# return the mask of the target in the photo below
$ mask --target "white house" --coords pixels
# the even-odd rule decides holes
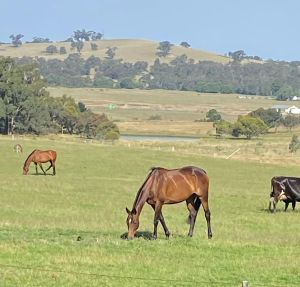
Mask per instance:
[[[289,114],[300,115],[300,108],[296,107],[296,106],[280,105],[275,105],[271,107],[273,108],[271,109],[275,109],[276,111],[281,113],[282,114]]]
[[[285,113],[286,111],[289,107],[288,105],[275,105],[270,108],[277,110],[276,111],[281,113]]]
[[[300,108],[299,108],[295,106],[292,106],[288,108],[284,111],[287,113],[291,114],[300,115]]]

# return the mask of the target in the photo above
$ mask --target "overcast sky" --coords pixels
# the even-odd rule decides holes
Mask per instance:
[[[75,30],[85,29],[103,33],[105,39],[145,39],[157,41],[168,41],[174,44],[179,44],[183,41],[187,42],[194,48],[224,54],[230,51],[243,50],[249,55],[256,55],[266,59],[294,61],[300,59],[300,0],[160,0],[86,0],[82,1],[70,0],[0,0],[0,41],[9,43],[11,34],[24,34],[23,41],[31,41],[33,37],[44,37],[54,41],[59,40],[64,40],[72,35]]]

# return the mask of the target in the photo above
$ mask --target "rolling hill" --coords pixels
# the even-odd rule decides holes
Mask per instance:
[[[116,51],[115,59],[122,59],[126,62],[146,61],[152,64],[157,57],[156,54],[159,43],[154,41],[134,39],[112,39],[110,40],[109,39],[94,41],[86,42],[80,56],[86,59],[93,55],[96,57],[103,58],[107,55],[105,53],[109,47],[116,47]],[[71,42],[55,42],[51,43],[26,43],[19,47],[14,47],[10,44],[0,44],[0,56],[13,57],[42,57],[48,59],[64,59],[69,55],[76,52],[76,50],[71,50]],[[171,52],[166,58],[162,58],[162,62],[169,62],[178,56],[185,54],[188,58],[192,58],[196,61],[205,61],[203,60],[213,61],[221,63],[225,63],[229,62],[229,58],[221,55],[191,48],[185,48],[179,45],[174,45],[171,50]],[[66,47],[67,54],[61,55],[59,53],[51,54],[46,53],[46,48],[50,45],[55,45],[58,49],[61,47]],[[97,44],[98,48],[97,50],[91,50],[91,43]]]

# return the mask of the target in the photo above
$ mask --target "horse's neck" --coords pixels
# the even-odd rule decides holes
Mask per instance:
[[[148,175],[142,186],[137,194],[133,207],[133,209],[136,209],[137,213],[140,214],[143,207],[145,203],[149,197],[149,193],[154,180],[154,174],[155,170],[153,168],[150,173]]]
[[[33,159],[34,153],[32,153],[26,160],[24,164],[24,168],[29,166]]]
[[[145,190],[141,190],[141,192],[136,199],[136,200],[134,204],[133,209],[136,209],[137,213],[140,214],[145,203],[148,197],[147,196]]]

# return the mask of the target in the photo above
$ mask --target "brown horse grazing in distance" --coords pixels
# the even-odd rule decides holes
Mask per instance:
[[[15,146],[14,144],[14,151],[17,153],[22,153],[23,151],[23,149],[21,145],[20,144],[16,144]]]
[[[210,212],[208,204],[208,197],[209,179],[205,171],[201,168],[189,166],[178,169],[174,169],[170,170],[158,167],[159,168],[152,168],[146,179],[140,188],[137,194],[131,211],[126,208],[128,215],[127,219],[128,231],[128,239],[132,239],[134,236],[139,226],[139,216],[146,201],[155,210],[154,219],[154,228],[153,237],[157,239],[157,227],[160,220],[167,238],[168,238],[170,234],[163,217],[162,210],[162,206],[165,204],[173,204],[186,201],[187,207],[189,211],[189,218],[190,226],[188,234],[191,238],[193,234],[194,227],[198,211],[202,202],[202,204],[207,222],[208,234],[208,238],[212,238],[212,233],[210,223]]]
[[[36,169],[36,174],[38,174],[37,168],[37,164],[39,165],[45,176],[47,171],[52,167],[53,169],[53,175],[55,175],[56,174],[55,169],[55,164],[56,158],[57,156],[56,151],[52,150],[41,151],[36,149],[28,156],[24,164],[23,169],[23,174],[26,175],[28,174],[30,164],[31,164],[32,161],[35,165]],[[47,163],[45,162],[50,162],[50,165],[45,172],[42,166],[42,163]]]

